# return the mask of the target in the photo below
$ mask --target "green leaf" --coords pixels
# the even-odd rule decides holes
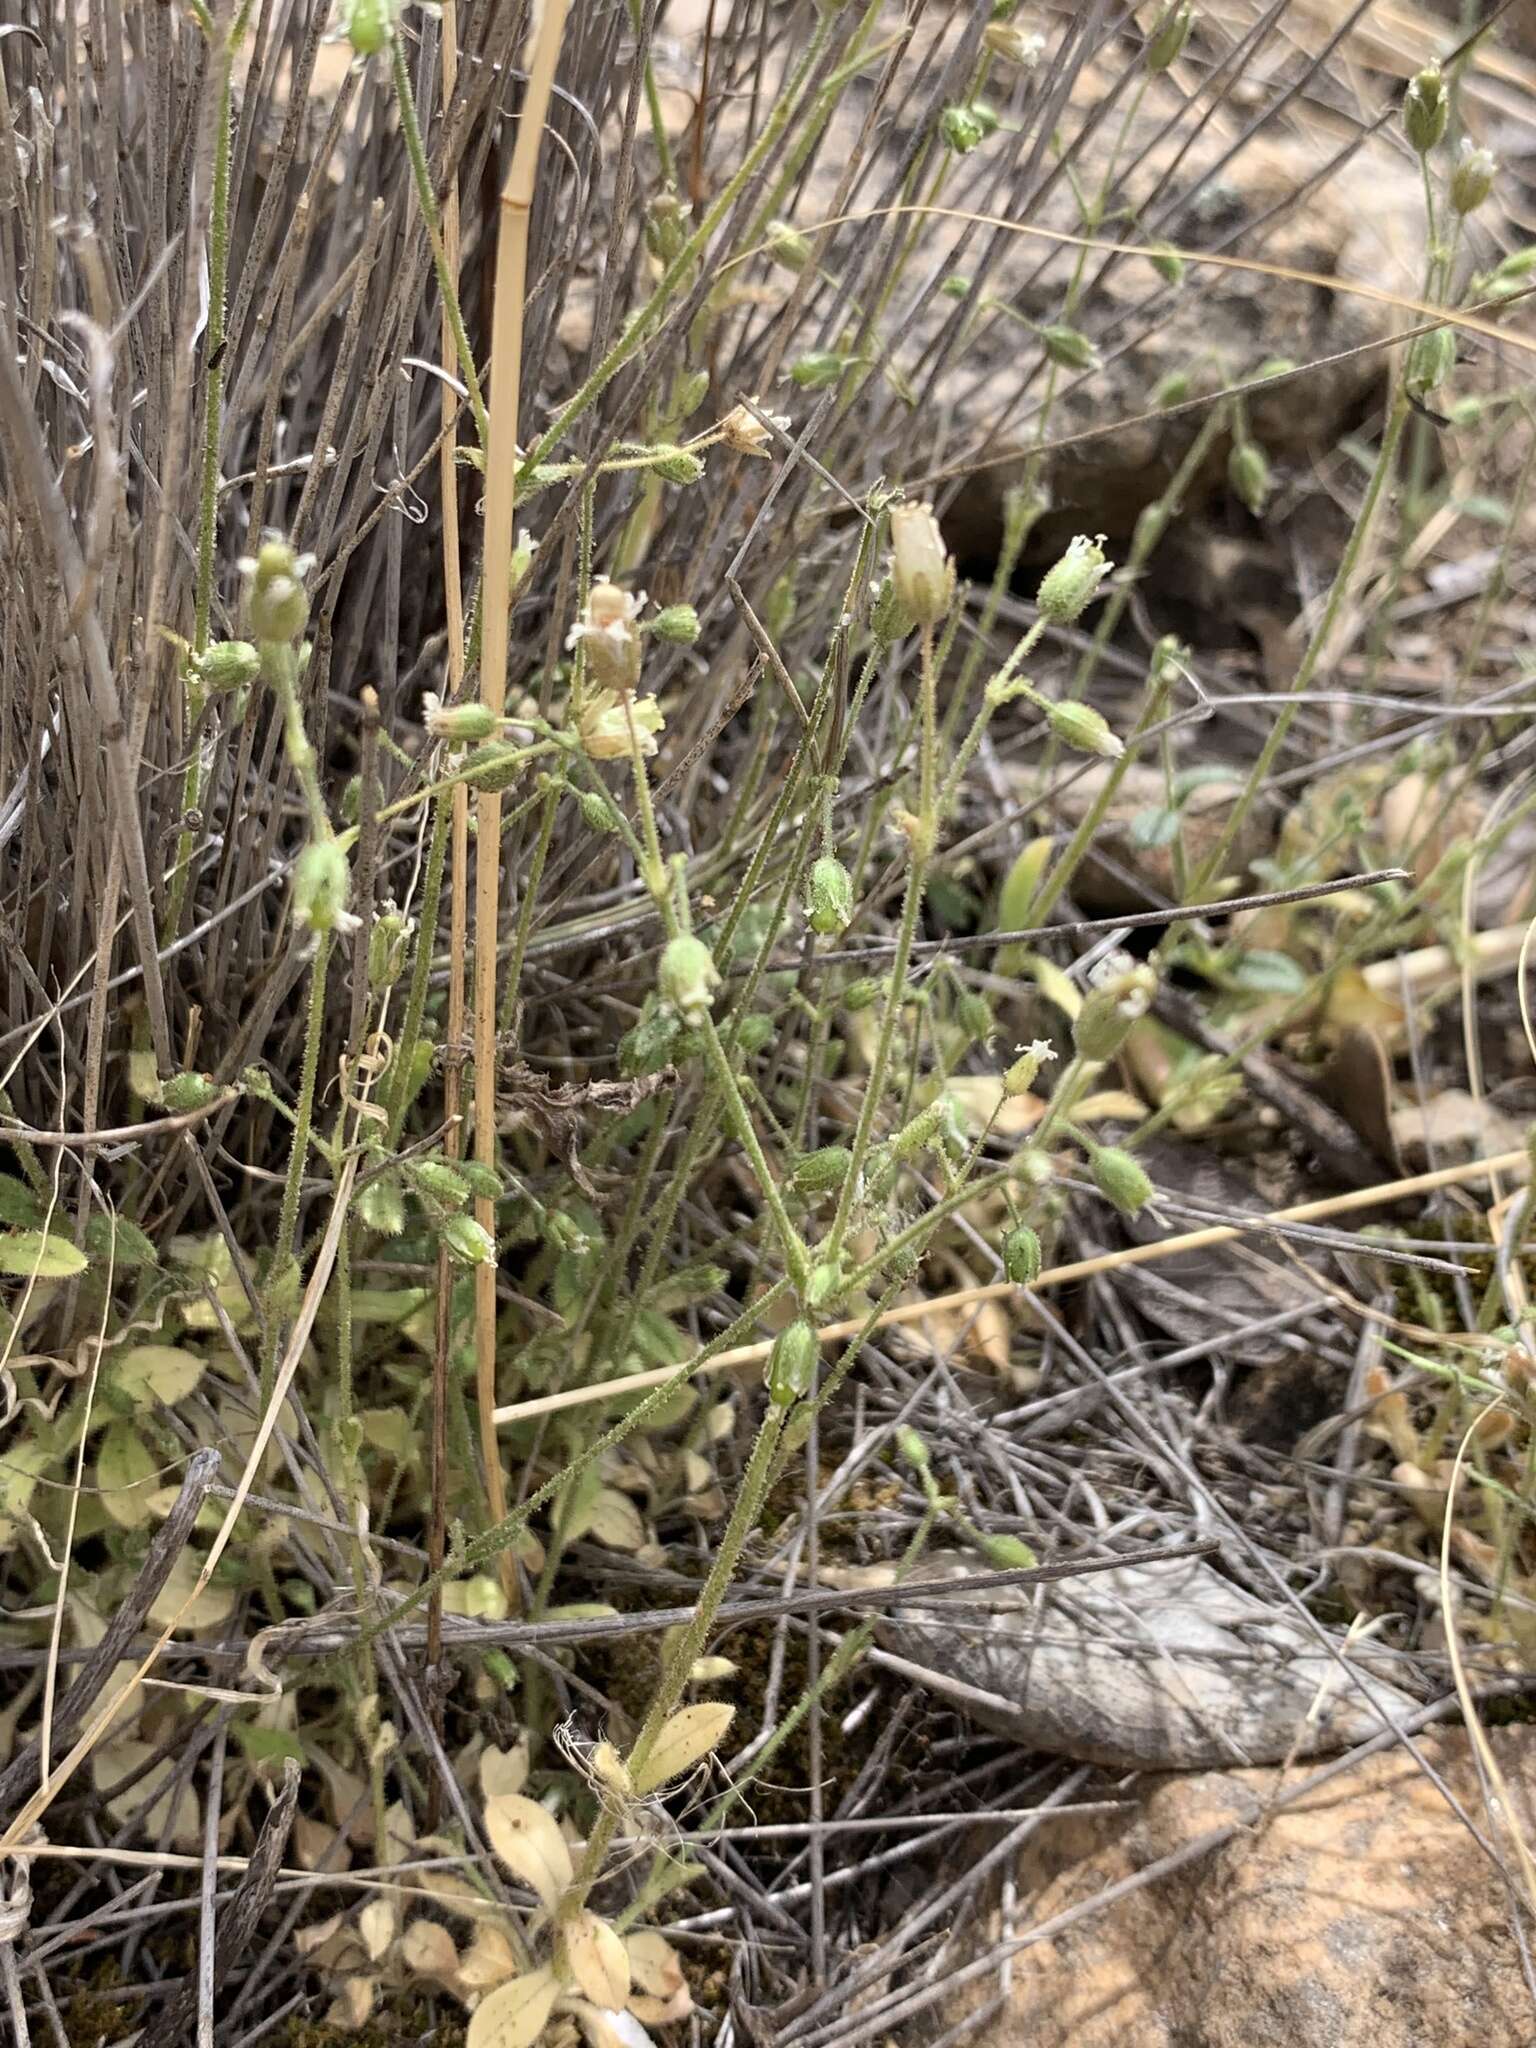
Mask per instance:
[[[645,1306],[663,1315],[706,1301],[727,1285],[729,1275],[726,1269],[712,1264],[701,1264],[680,1268],[648,1291],[645,1297]]]
[[[88,1263],[86,1256],[65,1239],[34,1230],[0,1234],[0,1273],[30,1278],[71,1278],[84,1271]]]
[[[121,1217],[108,1217],[97,1214],[88,1219],[85,1235],[86,1252],[119,1270],[158,1265],[158,1255],[151,1240],[141,1228]]]
[[[1179,828],[1178,813],[1171,809],[1153,807],[1137,813],[1131,822],[1130,833],[1133,845],[1148,849],[1168,845],[1177,837]]]
[[[52,1451],[38,1442],[9,1445],[0,1454],[0,1541],[9,1541],[16,1532],[16,1520],[29,1506],[38,1478],[52,1461]]]
[[[33,1191],[18,1177],[0,1173],[0,1222],[10,1226],[29,1228],[42,1224],[43,1211]]]
[[[235,1723],[234,1735],[247,1761],[258,1766],[279,1764],[291,1756],[302,1765],[306,1760],[306,1752],[300,1740],[292,1733],[248,1723]]]
[[[1286,954],[1265,949],[1256,949],[1243,955],[1229,972],[1232,986],[1254,993],[1288,995],[1301,993],[1307,986],[1308,978],[1302,967]]]

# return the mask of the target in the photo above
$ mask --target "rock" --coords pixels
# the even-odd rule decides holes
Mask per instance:
[[[1288,1783],[1279,1771],[1215,1773],[1151,1783],[1131,1816],[1062,1821],[1043,1826],[1016,1877],[1018,1931],[1039,1925],[1234,1820],[1239,1830],[1210,1853],[1121,1897],[1060,1935],[1016,1954],[1008,2005],[975,2040],[994,2048],[1370,2048],[1529,2048],[1536,2026],[1510,1921],[1511,1897],[1493,1864],[1406,1751],[1375,1755],[1267,1818],[1266,1805]],[[1511,1819],[1529,1835],[1536,1792],[1536,1730],[1494,1729],[1489,1737],[1518,1812]],[[1491,1829],[1466,1735],[1459,1731],[1421,1735],[1420,1745],[1480,1826]],[[978,2003],[994,1989],[989,1981],[967,1995]]]
[[[1221,1577],[1204,1558],[1196,1558],[1149,1565],[1128,1565],[1046,1585],[948,1593],[928,1607],[904,1600],[881,1625],[880,1641],[917,1679],[981,1723],[1031,1748],[1124,1768],[1194,1769],[1232,1762],[1259,1763],[1338,1750],[1381,1731],[1383,1715],[1399,1719],[1417,1704],[1350,1654],[1353,1684],[1298,1619]],[[939,1553],[913,1576],[954,1586],[986,1569],[969,1555]],[[1381,1715],[1360,1696],[1368,1689]]]
[[[1162,493],[1204,417],[1204,412],[1140,421],[1165,377],[1188,375],[1191,395],[1251,376],[1267,360],[1313,363],[1385,338],[1403,321],[1389,305],[1274,274],[1191,264],[1182,283],[1164,288],[1145,259],[1126,258],[1099,274],[1095,258],[1082,324],[1100,344],[1104,364],[1096,375],[1064,377],[1050,420],[1050,439],[1061,439],[1113,420],[1135,423],[1064,449],[1049,460],[1052,510],[1035,537],[1046,555],[1076,531],[1103,532],[1121,550],[1142,508]],[[1122,238],[1164,240],[1192,254],[1201,249],[1415,295],[1422,266],[1423,202],[1414,168],[1384,139],[1373,140],[1309,192],[1306,186],[1337,154],[1337,142],[1316,130],[1255,138],[1216,171],[1232,140],[1225,111],[1200,134],[1174,173],[1174,191],[1191,195],[1158,221],[1155,237],[1127,221]],[[1381,390],[1389,352],[1373,349],[1249,399],[1250,427],[1277,471],[1306,462],[1354,426]],[[954,423],[962,446],[971,427],[988,454],[1008,437],[985,414],[1003,404],[1022,450],[1034,392],[1019,403],[1019,373],[1034,357],[1011,322],[980,340],[969,359],[968,395]],[[1037,243],[1016,237],[988,279],[988,291],[1039,323],[1057,320],[1075,252],[1065,248],[1043,263]],[[954,509],[958,546],[981,552],[1000,526],[1003,492],[1024,475],[1023,455],[1017,465],[994,464],[969,481]],[[1133,214],[1190,140],[1187,127],[1159,142],[1162,112],[1143,116],[1145,155],[1127,182]],[[1227,441],[1221,438],[1183,498],[1186,513],[1226,491]],[[1045,224],[1072,232],[1081,226],[1056,197],[1043,213]],[[977,382],[974,367],[991,345],[996,375]]]

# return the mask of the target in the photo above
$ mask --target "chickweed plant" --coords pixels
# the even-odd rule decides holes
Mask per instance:
[[[319,1973],[337,2026],[383,2025],[423,1994],[466,2010],[471,2048],[636,2041],[704,1996],[675,1925],[726,1900],[719,1848],[787,1778],[821,1775],[876,1624],[778,1620],[777,1648],[731,1634],[748,1587],[785,1592],[839,1559],[916,1570],[935,1536],[1005,1573],[1143,1508],[1073,1491],[1071,1418],[1045,1466],[997,1482],[944,1345],[888,1342],[887,1321],[968,1284],[1009,1306],[980,1362],[1022,1387],[1083,1348],[1041,1296],[1055,1259],[1159,1224],[1158,1146],[1227,1129],[1283,1044],[1307,1072],[1342,1030],[1410,1028],[1374,970],[1409,949],[1474,943],[1480,879],[1531,826],[1527,712],[1500,605],[1529,512],[1528,251],[1505,232],[1473,39],[1406,81],[1378,77],[1370,150],[1419,206],[1420,276],[1319,279],[1273,250],[1293,208],[1219,226],[1255,117],[1227,97],[1279,32],[1262,8],[887,7],[882,0],[400,6],[394,0],[181,0],[148,9],[24,10],[1,42],[0,597],[0,1141],[0,1529],[6,1538],[0,1817],[5,1855],[102,1851],[47,1907],[137,1941],[112,1858],[206,1871],[195,2004],[207,2040],[253,2038]],[[1163,571],[1202,532],[1308,565],[1281,624],[1288,671],[1251,691]],[[1309,406],[1314,340],[1265,328],[1266,291],[1285,276],[1354,298],[1379,327],[1348,350],[1353,404],[1322,413],[1315,480],[1274,423]],[[1431,695],[1402,688],[1393,622],[1471,529],[1489,564]],[[772,1910],[796,1957],[756,1991],[835,1984],[857,1913],[829,1933],[828,1844],[814,1836],[806,1906]],[[1495,1392],[1449,1379],[1431,1421],[1394,1411],[1398,1460],[1427,1475]],[[1153,449],[1133,488],[1078,516],[1081,459],[1135,428]],[[1514,1347],[1524,1299],[1507,1258],[1463,1306],[1464,1338]],[[1199,342],[1206,304],[1241,286],[1265,337],[1248,358]],[[263,1935],[235,1963],[211,1935],[215,1854]],[[1483,1467],[1504,1566],[1520,1555],[1528,1481]],[[1342,102],[1347,87],[1286,44],[1272,125],[1296,93]],[[1095,914],[1112,838],[1147,921]],[[5,1977],[20,2039],[50,1983]],[[277,1864],[312,1873],[288,1912]]]

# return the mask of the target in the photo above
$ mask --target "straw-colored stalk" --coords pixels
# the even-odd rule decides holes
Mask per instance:
[[[546,0],[530,27],[526,90],[511,167],[500,198],[492,325],[490,421],[486,471],[480,698],[498,717],[505,709],[527,249],[538,157],[569,0]],[[475,1157],[493,1167],[496,1144],[495,1083],[501,793],[488,790],[478,793],[474,981]],[[496,1265],[489,1261],[476,1268],[475,1309],[476,1377],[488,1512],[492,1524],[507,1518],[506,1493],[496,1429]],[[512,1552],[501,1553],[501,1576],[510,1601],[518,1594]],[[494,1204],[478,1198],[475,1211],[484,1230],[495,1234]]]

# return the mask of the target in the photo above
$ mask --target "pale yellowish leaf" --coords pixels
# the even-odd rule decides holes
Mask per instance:
[[[612,1487],[602,1487],[591,1505],[588,1517],[588,1533],[601,1545],[623,1551],[637,1551],[646,1540],[645,1526],[637,1510],[627,1495]]]
[[[585,1908],[564,1926],[564,1953],[569,1972],[582,1996],[601,2009],[614,2013],[624,2008],[630,1993],[630,1966],[624,1943],[609,1923]]]
[[[679,1710],[664,1724],[647,1757],[638,1769],[631,1765],[636,1792],[642,1796],[679,1777],[708,1755],[723,1739],[734,1717],[735,1707],[724,1703],[702,1703]]]
[[[408,1923],[400,1938],[399,1956],[406,1969],[416,1976],[432,1979],[453,1980],[459,1971],[460,1960],[456,1946],[449,1931],[438,1923],[420,1916]]]
[[[373,2012],[378,1992],[378,1981],[370,1976],[359,1975],[346,1979],[325,2015],[325,2024],[345,2031],[355,2031],[364,2025]]]
[[[574,1874],[570,1851],[554,1817],[534,1800],[520,1794],[502,1794],[485,1802],[485,1827],[493,1848],[502,1861],[534,1891],[547,1911],[553,1913]]]
[[[393,1900],[386,1896],[379,1896],[369,1901],[361,1910],[358,1920],[358,1930],[369,1960],[375,1962],[382,1958],[394,1940],[398,1929],[398,1911]]]
[[[529,1750],[526,1738],[521,1738],[507,1751],[490,1745],[483,1751],[479,1763],[479,1782],[483,1797],[489,1799],[505,1794],[517,1794],[523,1792],[529,1773]]]
[[[452,1581],[443,1586],[442,1595],[444,1611],[461,1618],[484,1620],[503,1620],[509,1611],[505,1593],[498,1579],[486,1574],[480,1574],[464,1580]]]
[[[213,1582],[193,1597],[201,1562],[189,1552],[183,1551],[177,1559],[165,1583],[149,1609],[150,1618],[162,1627],[170,1624],[189,1596],[192,1603],[176,1623],[178,1629],[193,1630],[218,1626],[228,1619],[235,1606],[235,1593],[230,1589]]]
[[[138,1432],[130,1424],[114,1422],[104,1432],[96,1459],[96,1482],[104,1510],[120,1527],[133,1529],[151,1520],[152,1496],[159,1473],[158,1463]]]
[[[111,1368],[111,1384],[137,1405],[148,1405],[152,1399],[172,1406],[196,1390],[208,1362],[193,1352],[171,1345],[147,1344],[132,1347],[115,1355]]]
[[[484,1921],[477,1925],[469,1945],[457,1962],[455,1984],[461,1994],[466,1996],[487,1991],[511,1979],[518,1971],[518,1957],[505,1930],[494,1922]]]
[[[549,2017],[558,1989],[553,1972],[547,1967],[516,1978],[489,1992],[471,2015],[466,2036],[466,2048],[532,2048]]]
[[[678,1952],[662,1934],[652,1929],[629,1933],[625,1940],[634,1990],[653,1998],[664,2000],[674,1997],[678,1991],[686,1988],[686,1978]]]

